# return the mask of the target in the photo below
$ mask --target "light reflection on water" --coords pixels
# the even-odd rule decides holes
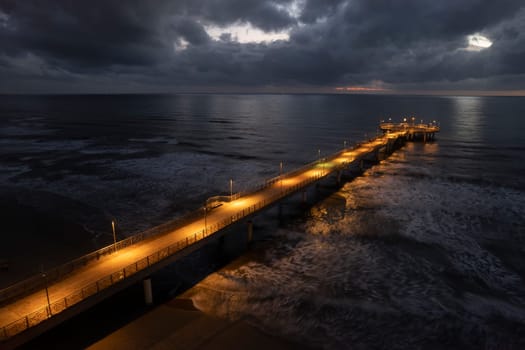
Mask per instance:
[[[269,233],[278,237],[260,262],[250,263],[210,276],[219,292],[208,291],[195,297],[202,309],[250,318],[259,327],[300,340],[325,340],[326,347],[339,348],[352,344],[366,348],[376,346],[379,332],[387,347],[402,348],[408,343],[423,348],[443,338],[460,339],[457,348],[486,348],[486,343],[476,343],[482,333],[497,349],[502,343],[519,340],[520,335],[492,325],[494,316],[502,323],[524,329],[521,294],[525,277],[523,254],[525,167],[525,103],[524,99],[453,97],[371,96],[185,95],[178,96],[106,97],[0,97],[0,118],[3,140],[11,145],[0,149],[2,168],[19,170],[0,174],[1,185],[52,192],[81,201],[110,213],[129,229],[157,223],[202,205],[206,196],[229,192],[228,181],[233,177],[239,189],[277,175],[282,160],[287,171],[317,158],[319,148],[323,155],[341,149],[343,141],[360,142],[366,134],[374,136],[379,118],[412,115],[440,122],[442,129],[433,143],[411,143],[316,205],[302,221]],[[41,114],[38,126],[23,126],[25,117]],[[73,153],[64,145],[78,144]],[[33,147],[22,147],[25,141]]]
[[[485,119],[486,117],[483,113],[483,99],[480,97],[469,97],[462,96],[453,98],[454,104],[454,111],[451,115],[450,126],[447,127],[452,130],[452,138],[459,140],[463,140],[466,142],[474,142],[478,143],[483,142],[484,130],[486,126]]]

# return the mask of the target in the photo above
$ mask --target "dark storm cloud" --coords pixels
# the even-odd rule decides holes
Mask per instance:
[[[173,22],[172,27],[175,33],[184,38],[188,43],[196,45],[200,45],[205,44],[209,42],[210,38],[202,26],[196,22],[192,20],[185,17],[178,18],[173,18]]]
[[[71,88],[93,90],[101,83],[113,84],[115,90],[170,90],[182,87],[237,86],[246,88],[264,86],[307,86],[314,87],[380,84],[393,88],[407,86],[446,86],[458,88],[479,82],[480,86],[503,88],[525,89],[525,82],[517,77],[525,73],[525,8],[521,0],[483,1],[479,0],[449,1],[421,0],[247,0],[107,1],[101,2],[42,0],[12,1],[0,0],[0,91],[8,92]],[[209,26],[222,27],[249,24],[266,32],[289,31],[290,40],[265,43],[238,43],[232,34],[225,32],[219,39],[211,37],[207,30]],[[468,51],[467,35],[481,33],[495,42],[488,50]]]
[[[128,64],[148,64],[154,61],[155,51],[163,48],[155,37],[154,29],[150,25],[156,14],[149,8],[138,3],[129,7],[118,6],[115,2],[105,2],[103,6],[94,6],[89,2],[66,1],[6,1],[0,8],[8,17],[7,25],[0,33],[0,38],[7,53],[20,54],[30,52],[60,64],[104,66],[113,62]]]
[[[320,19],[331,16],[336,12],[341,5],[347,2],[344,0],[305,0],[304,7],[300,16],[301,21],[305,23],[312,23]]]
[[[273,31],[283,29],[296,24],[296,20],[281,7],[291,4],[293,0],[276,0],[272,1],[250,0],[219,0],[193,1],[189,0],[187,6],[183,6],[189,14],[198,16],[202,18],[223,26],[238,21],[242,21],[249,22],[255,26],[266,31]]]

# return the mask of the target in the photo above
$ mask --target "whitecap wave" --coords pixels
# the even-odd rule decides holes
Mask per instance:
[[[522,192],[508,188],[451,182],[429,176],[413,176],[413,169],[405,169],[406,163],[395,159],[368,170],[366,174],[343,187],[338,193],[316,205],[305,222],[291,229],[278,231],[273,246],[258,260],[212,274],[196,286],[193,298],[195,305],[203,311],[231,319],[244,318],[269,332],[290,337],[306,344],[332,349],[353,347],[398,349],[416,347],[445,346],[467,348],[505,348],[518,349],[525,341],[524,333],[516,333],[515,329],[525,330],[525,286],[521,274],[486,246],[487,241],[497,239],[504,244],[515,244],[516,235],[525,228],[525,197]],[[334,196],[345,198],[344,209],[334,207]]]

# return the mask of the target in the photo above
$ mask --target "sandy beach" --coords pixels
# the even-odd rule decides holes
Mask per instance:
[[[306,349],[303,345],[297,344],[284,339],[267,334],[254,327],[244,320],[230,321],[207,315],[194,308],[190,299],[184,298],[191,290],[182,295],[153,309],[152,311],[133,321],[87,348],[91,350],[116,349],[199,349],[203,350],[220,349]]]
[[[207,273],[202,273],[197,280],[189,267],[196,263],[208,265],[212,261],[218,259],[212,257],[217,248],[211,245],[196,257],[190,257],[174,267],[174,271],[163,271],[158,279],[166,281],[177,277],[182,278],[193,286],[170,299],[154,305],[152,309],[90,345],[88,349],[92,350],[113,349],[197,349],[201,350],[222,349],[309,349],[303,344],[299,344],[284,338],[269,334],[251,324],[248,320],[243,318],[232,320],[218,317],[201,311],[194,307],[192,297],[200,292],[200,289],[205,287]],[[251,261],[256,261],[261,259],[267,246],[264,242],[260,242],[247,251],[239,245],[234,236],[244,232],[232,233],[226,244],[233,260],[217,270],[216,274],[237,268]]]

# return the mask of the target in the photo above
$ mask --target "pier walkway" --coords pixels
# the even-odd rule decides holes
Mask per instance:
[[[311,163],[301,168],[274,178],[249,193],[237,193],[225,197],[218,207],[201,208],[186,217],[128,238],[39,275],[4,289],[0,291],[0,348],[10,348],[22,343],[123,289],[148,277],[157,270],[196,250],[223,234],[223,229],[264,209],[277,203],[283,198],[305,190],[311,185],[331,175],[335,175],[340,179],[341,173],[351,165],[358,165],[366,157],[376,157],[379,152],[391,153],[397,144],[409,138],[412,129],[388,126],[380,136]],[[435,133],[440,129],[428,129]]]
[[[421,139],[425,142],[428,140],[433,140],[436,133],[440,131],[440,128],[436,122],[434,121],[428,124],[424,124],[423,122],[416,124],[414,118],[412,118],[411,122],[407,122],[405,117],[405,121],[401,123],[383,122],[380,123],[379,128],[384,132],[403,132],[408,140],[413,140],[417,138]]]

